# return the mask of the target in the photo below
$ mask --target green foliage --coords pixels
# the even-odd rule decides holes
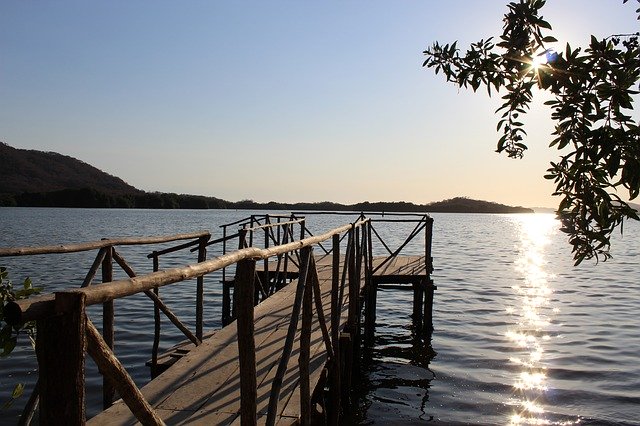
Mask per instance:
[[[424,52],[427,58],[422,66],[433,68],[460,87],[486,88],[491,97],[492,91],[501,91],[503,103],[496,112],[501,114],[496,129],[502,132],[497,144],[497,152],[505,152],[510,158],[521,158],[527,148],[523,141],[527,133],[519,117],[529,110],[535,89],[550,92],[554,98],[546,103],[550,108],[555,128],[550,145],[560,151],[560,160],[552,163],[545,178],[555,181],[556,187],[554,194],[562,197],[558,209],[563,231],[568,234],[576,264],[591,258],[610,258],[610,234],[627,219],[639,219],[637,214],[616,192],[623,191],[632,200],[640,194],[640,125],[631,115],[640,77],[640,62],[639,33],[614,35],[601,40],[592,35],[586,48],[572,48],[568,43],[563,52],[557,53],[547,45],[558,40],[546,33],[553,28],[540,14],[546,0],[521,0],[509,4],[499,42],[494,43],[493,38],[473,43],[463,56],[455,43],[442,45],[436,42]],[[640,20],[640,7],[636,11]]]
[[[26,278],[19,289],[15,289],[9,278],[7,269],[0,266],[0,300],[2,304],[0,311],[0,357],[6,357],[12,352],[16,345],[18,336],[21,332],[25,332],[34,346],[35,342],[35,322],[30,322],[26,323],[21,326],[12,326],[6,323],[4,315],[4,306],[9,302],[27,298],[32,295],[40,292],[42,288],[33,287],[31,280]],[[11,400],[4,404],[5,408],[9,406],[15,399],[21,396],[24,390],[24,384],[18,383],[12,392]]]
[[[22,330],[32,339],[35,335],[35,323],[31,322],[26,323],[21,326],[12,326],[6,323],[4,315],[4,306],[9,302],[27,298],[32,295],[40,292],[41,288],[33,286],[30,278],[26,278],[22,284],[22,288],[16,290],[9,278],[7,269],[4,267],[0,267],[0,299],[2,302],[2,310],[0,310],[0,357],[6,357],[12,352],[16,345],[18,336]]]

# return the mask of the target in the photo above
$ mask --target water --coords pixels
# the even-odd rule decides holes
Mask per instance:
[[[434,332],[430,341],[414,334],[410,323],[411,293],[389,291],[379,293],[375,347],[365,352],[363,373],[357,384],[357,408],[349,420],[364,424],[553,424],[631,425],[640,423],[640,320],[640,288],[636,285],[640,272],[637,256],[640,251],[639,226],[635,223],[626,224],[624,237],[614,237],[614,259],[597,265],[584,264],[574,269],[565,236],[558,231],[558,223],[549,215],[480,215],[434,214],[434,280],[437,287],[434,308]],[[106,237],[161,235],[210,229],[216,237],[222,236],[217,226],[251,214],[243,211],[168,211],[33,209],[0,209],[0,247],[86,241]],[[138,385],[148,381],[148,370],[143,364],[150,356],[153,306],[142,297],[116,302],[116,352]],[[79,285],[96,253],[4,259],[0,262],[9,267],[14,283],[28,274],[38,286],[47,283],[47,291],[66,285]],[[28,393],[33,385],[36,365],[25,343],[11,360],[0,360],[0,403],[7,400],[12,383],[26,381]],[[164,299],[188,325],[193,323],[194,282],[190,281],[161,292]],[[206,329],[220,327],[220,292],[217,278],[206,279]],[[124,247],[119,250],[140,274],[152,270],[147,248]],[[99,380],[88,366],[88,415],[100,410]],[[354,219],[347,217],[308,217],[313,232],[326,230]],[[163,348],[183,339],[170,325],[163,322]],[[193,260],[195,254],[181,254],[161,261],[161,267],[173,267]],[[399,245],[407,230],[391,229],[379,224],[380,232]],[[0,423],[14,424],[23,401],[5,411]],[[421,246],[409,247],[419,254]]]

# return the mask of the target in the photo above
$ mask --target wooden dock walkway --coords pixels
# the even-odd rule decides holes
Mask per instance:
[[[239,420],[240,406],[240,388],[239,357],[237,341],[237,322],[234,321],[192,350],[169,369],[140,390],[167,424],[231,424]],[[258,422],[264,423],[266,416],[272,382],[282,353],[295,296],[297,280],[295,280],[255,307],[254,318],[256,352]],[[299,342],[295,342],[293,351],[283,382],[283,391],[279,397],[277,424],[288,424],[296,422],[300,415],[297,359],[299,355]],[[327,358],[319,322],[315,319],[311,331],[311,347],[310,380],[313,389],[318,382]],[[89,424],[120,425],[133,424],[137,421],[123,402],[118,402],[111,408],[90,420]],[[331,306],[331,265],[318,262],[318,274],[324,311],[329,313]],[[346,309],[343,308],[342,322],[346,321]],[[296,337],[300,336],[300,323]]]
[[[166,371],[141,389],[143,395],[167,424],[192,424],[196,425],[233,424],[240,422],[240,380],[236,322],[234,321],[191,350]],[[255,307],[254,313],[257,378],[257,415],[259,424],[265,424],[271,388],[286,337],[291,312],[293,308],[297,280],[295,280]],[[295,424],[300,418],[299,393],[298,349],[293,352],[283,382],[284,391],[280,394],[276,424]],[[425,274],[424,256],[402,256],[396,258],[375,274],[382,279],[412,280]],[[312,389],[316,389],[327,363],[327,352],[323,350],[324,342],[318,319],[314,317],[311,333],[310,385]],[[88,421],[88,425],[134,425],[138,421],[125,404],[120,400],[110,408]],[[318,258],[317,267],[324,312],[330,313],[331,307],[332,259],[328,254]],[[347,318],[346,303],[341,313],[341,329],[345,326]],[[384,257],[376,257],[373,264],[377,266],[383,262]],[[364,289],[364,279],[360,284],[360,290]],[[296,338],[301,337],[299,325]],[[295,341],[294,348],[299,348],[299,342]]]
[[[432,218],[421,214],[415,229],[398,249],[392,250],[384,243],[388,256],[373,257],[372,240],[372,220],[361,215],[357,221],[317,236],[306,237],[304,221],[293,217],[291,221],[257,224],[231,235],[212,241],[200,234],[182,236],[198,239],[150,254],[157,272],[139,277],[114,248],[114,242],[104,242],[81,288],[14,302],[6,306],[5,315],[12,325],[35,319],[38,327],[37,342],[39,370],[40,424],[130,425],[135,424],[308,424],[314,419],[337,425],[350,396],[352,373],[360,345],[373,335],[375,327],[376,293],[381,287],[414,291],[412,318],[419,328],[430,332],[433,295],[431,247]],[[100,334],[86,314],[86,306],[103,304],[103,322],[112,326],[113,300],[144,292],[155,303],[156,329],[151,367],[157,376],[139,390],[114,354],[112,332]],[[227,303],[231,305],[228,324],[219,330],[203,333],[203,278],[215,271],[223,271]],[[161,287],[189,279],[197,279],[196,333],[190,332],[162,301],[158,291]],[[84,350],[93,358],[104,377],[104,411],[87,421],[84,406]],[[172,353],[158,356],[159,322],[160,310],[190,339]],[[198,251],[198,263],[180,268],[158,270],[158,256],[164,253],[195,246]],[[238,237],[239,250],[206,260],[206,246]],[[424,230],[424,256],[398,255],[408,242]],[[111,260],[117,262],[131,278],[127,280],[109,281]],[[264,231],[264,250],[253,246],[253,231]],[[101,264],[104,284],[92,286],[91,281]],[[333,244],[322,254],[314,255],[314,248],[322,242]],[[224,269],[235,265],[236,271],[233,280],[225,280]],[[300,240],[295,241],[292,231],[293,224],[301,224]],[[167,363],[162,374],[158,359],[177,359]],[[24,250],[12,250],[6,255],[22,254]],[[115,391],[122,399],[112,402]]]

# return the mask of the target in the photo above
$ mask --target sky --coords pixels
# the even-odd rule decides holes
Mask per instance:
[[[143,190],[214,196],[232,201],[251,199],[261,202],[334,201],[344,203],[367,201],[407,201],[421,204],[461,196],[529,207],[555,207],[560,199],[551,196],[554,186],[542,176],[558,153],[549,147],[553,125],[540,99],[526,118],[529,150],[521,161],[495,153],[498,98],[459,89],[423,67],[423,51],[434,42],[458,42],[459,46],[500,34],[506,0],[390,1],[367,0],[327,1],[134,1],[0,1],[0,140],[16,148],[52,151],[78,158]],[[621,0],[548,0],[543,16],[552,24],[560,49],[568,42],[573,46],[586,44],[591,33],[600,36],[639,30],[633,1],[623,5]]]

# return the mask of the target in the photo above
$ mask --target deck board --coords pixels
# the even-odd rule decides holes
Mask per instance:
[[[239,366],[236,322],[234,321],[191,350],[166,371],[140,389],[145,397],[167,424],[231,424],[239,421],[240,399]],[[293,281],[258,305],[254,310],[257,380],[257,412],[259,423],[265,423],[271,386],[282,352],[292,309],[297,281]],[[278,406],[278,424],[293,424],[299,416],[299,376],[298,367],[299,347],[298,340],[301,324],[299,320],[296,339],[283,383]],[[312,393],[327,361],[325,347],[314,306],[314,319],[312,323],[310,380]],[[408,274],[424,274],[424,256],[403,257],[388,262],[376,275],[404,276]],[[126,425],[137,424],[136,420],[122,401],[118,401],[110,408],[87,422],[93,425]],[[316,257],[324,314],[330,331],[331,256],[325,255]],[[341,325],[347,320],[346,302],[341,315]],[[374,258],[374,265],[381,263],[383,258]]]

